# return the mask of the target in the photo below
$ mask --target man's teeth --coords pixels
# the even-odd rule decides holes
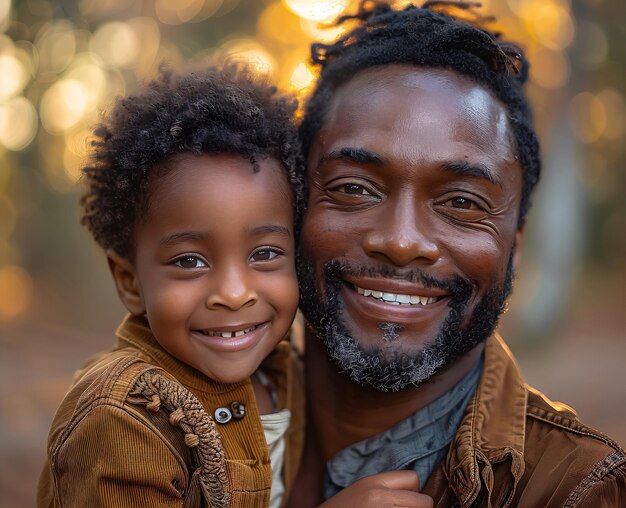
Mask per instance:
[[[219,336],[223,338],[227,338],[240,337],[247,333],[248,333],[256,328],[256,326],[252,326],[252,327],[237,331],[231,332],[220,332],[209,330],[202,330],[202,334],[209,336]]]
[[[364,296],[369,296],[384,301],[388,303],[400,305],[400,304],[409,305],[426,305],[434,303],[439,299],[436,297],[418,296],[416,295],[400,294],[384,292],[362,288],[355,286],[358,293]]]

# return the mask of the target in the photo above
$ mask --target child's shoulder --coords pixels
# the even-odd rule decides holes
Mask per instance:
[[[48,460],[42,479],[50,480],[40,482],[40,499],[48,499],[61,494],[72,499],[99,499],[105,484],[108,493],[112,484],[120,486],[111,492],[111,506],[131,505],[116,501],[132,497],[126,486],[130,484],[149,487],[149,492],[161,493],[167,491],[179,498],[184,495],[194,471],[199,465],[212,464],[215,468],[201,472],[202,479],[208,484],[214,484],[215,476],[225,476],[225,460],[223,448],[214,423],[193,394],[163,369],[157,366],[135,348],[122,348],[94,357],[76,374],[75,381],[62,403],[53,422],[48,443]],[[220,486],[216,495],[228,498],[225,487]],[[156,499],[146,505],[159,504]],[[172,484],[179,489],[172,492]],[[192,449],[198,450],[194,456]]]
[[[125,348],[101,353],[91,358],[75,373],[73,383],[60,405],[53,421],[49,438],[50,444],[63,439],[90,413],[98,407],[105,406],[122,409],[128,403],[128,397],[137,379],[145,372],[157,369],[139,351],[132,348]]]

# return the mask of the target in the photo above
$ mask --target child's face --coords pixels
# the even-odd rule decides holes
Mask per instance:
[[[177,160],[169,174],[157,182],[152,190],[146,219],[137,225],[135,233],[136,255],[134,265],[138,291],[153,333],[160,344],[174,356],[215,380],[225,382],[237,382],[250,376],[288,331],[297,307],[298,293],[295,271],[292,199],[285,172],[275,159],[259,160],[260,170],[254,173],[250,162],[241,156],[217,154],[198,156],[186,155]]]

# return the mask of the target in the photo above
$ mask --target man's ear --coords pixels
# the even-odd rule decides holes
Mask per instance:
[[[524,225],[520,225],[515,234],[515,251],[513,257],[513,267],[516,271],[518,269],[521,262],[522,256],[522,251],[524,231]]]
[[[134,265],[127,259],[121,256],[111,249],[106,252],[108,264],[116,286],[117,292],[123,304],[130,313],[136,316],[142,316],[145,312],[145,307],[141,290]]]

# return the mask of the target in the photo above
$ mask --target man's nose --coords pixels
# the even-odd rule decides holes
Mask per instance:
[[[235,265],[230,265],[214,272],[211,286],[210,293],[206,300],[206,305],[208,309],[215,310],[222,309],[237,310],[252,305],[258,300],[258,296],[252,280],[253,278],[246,268]]]
[[[396,202],[393,206],[381,211],[380,218],[364,236],[362,241],[363,249],[369,256],[382,259],[396,266],[405,266],[414,263],[430,265],[435,263],[440,257],[440,250],[438,244],[434,239],[432,228],[425,216],[426,212],[420,213],[413,200],[405,198]]]

